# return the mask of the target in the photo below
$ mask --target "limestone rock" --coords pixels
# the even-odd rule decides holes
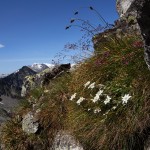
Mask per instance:
[[[120,16],[121,16],[127,12],[131,5],[135,0],[117,0],[116,5],[117,3],[117,9]]]
[[[38,123],[34,113],[33,112],[29,112],[29,113],[25,115],[22,121],[22,127],[23,131],[27,133],[27,134],[36,133],[38,131],[39,123]]]
[[[60,131],[56,136],[54,141],[54,145],[53,149],[56,150],[83,150],[82,146],[79,144],[71,134],[67,133],[67,131]]]

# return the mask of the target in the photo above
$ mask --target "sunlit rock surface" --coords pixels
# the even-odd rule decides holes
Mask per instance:
[[[129,9],[131,5],[135,0],[117,0],[117,9],[120,16],[121,16],[126,13],[128,9]]]
[[[38,131],[39,123],[37,121],[35,114],[34,114],[31,112],[27,113],[23,118],[22,123],[22,127],[23,131],[27,133],[27,134],[36,133]]]

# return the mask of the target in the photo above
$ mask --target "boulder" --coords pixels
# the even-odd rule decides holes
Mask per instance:
[[[78,141],[76,141],[74,137],[69,133],[66,131],[59,131],[56,136],[54,142],[54,144],[53,149],[56,150],[83,150],[82,146],[80,145]]]
[[[34,133],[33,134],[37,132],[38,131],[39,123],[36,121],[38,121],[35,114],[32,112],[30,112],[26,114],[23,118],[22,123],[22,127],[23,131],[27,133],[28,134]]]

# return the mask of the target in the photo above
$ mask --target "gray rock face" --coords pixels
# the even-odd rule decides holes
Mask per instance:
[[[136,0],[117,0],[116,5],[117,3],[117,9],[120,16],[125,15],[123,14],[127,13],[128,9],[132,6],[130,5]]]
[[[38,73],[43,71],[48,68],[49,68],[47,65],[43,64],[34,63],[33,65],[29,66],[28,67],[32,69],[34,71]]]
[[[141,33],[144,43],[145,47],[144,45],[145,51],[144,50],[145,56],[145,60],[147,65],[150,70],[150,14],[150,0],[117,0],[117,9],[120,16],[120,17],[124,17],[131,16],[135,17],[137,21],[137,25],[138,25],[140,30],[139,32]]]
[[[138,10],[139,9],[138,17],[137,20],[141,30],[142,35],[144,40],[145,46],[145,60],[150,70],[150,1],[148,0],[143,1],[145,0],[142,1],[144,2],[140,2],[143,4],[137,6],[139,6]]]
[[[36,133],[38,131],[39,123],[38,123],[34,113],[32,112],[30,112],[24,116],[22,122],[22,127],[23,131],[27,133],[27,134]]]
[[[25,66],[23,67],[19,70],[3,78],[0,78],[0,95],[6,95],[12,97],[21,97],[21,88],[24,80],[26,76],[31,75],[33,75],[37,73],[28,67],[26,66]]]

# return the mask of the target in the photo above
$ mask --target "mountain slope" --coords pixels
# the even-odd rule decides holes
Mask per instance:
[[[0,93],[1,95],[5,95],[15,97],[19,96],[20,98],[21,89],[23,82],[24,78],[27,76],[36,74],[36,72],[29,68],[30,67],[24,66],[22,68],[15,72],[11,74],[6,77],[0,79]]]

